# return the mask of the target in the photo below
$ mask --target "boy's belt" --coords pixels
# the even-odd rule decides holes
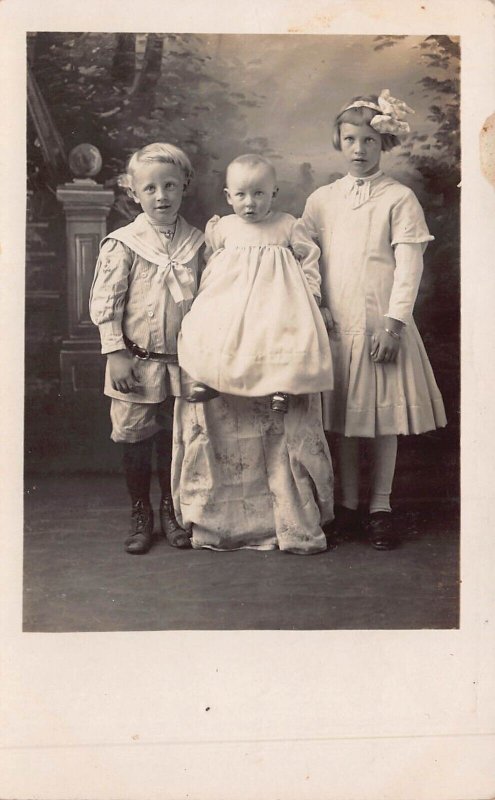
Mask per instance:
[[[123,338],[126,346],[132,355],[142,360],[164,361],[168,363],[178,364],[178,359],[177,354],[157,353],[153,352],[141,347],[132,341],[124,334]]]

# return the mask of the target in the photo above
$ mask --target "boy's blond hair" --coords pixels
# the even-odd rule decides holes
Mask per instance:
[[[145,146],[133,153],[128,162],[126,172],[121,181],[121,185],[127,184],[127,188],[132,188],[132,181],[134,173],[141,163],[159,162],[173,164],[181,168],[184,174],[184,182],[187,187],[193,175],[193,169],[190,160],[184,151],[172,144],[160,142],[156,142]]]

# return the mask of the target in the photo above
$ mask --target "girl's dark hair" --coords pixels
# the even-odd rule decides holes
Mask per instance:
[[[342,123],[348,123],[356,125],[360,125],[364,124],[369,125],[374,116],[378,115],[380,112],[366,106],[362,106],[355,108],[348,108],[354,101],[363,101],[378,104],[378,95],[369,95],[367,96],[359,96],[353,97],[339,113],[335,118],[332,135],[332,142],[335,149],[341,150],[340,135],[340,128]],[[385,133],[380,135],[382,143],[382,151],[389,151],[400,143],[400,139],[394,134]]]

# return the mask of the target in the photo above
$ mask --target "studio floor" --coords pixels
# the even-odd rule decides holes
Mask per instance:
[[[296,556],[279,552],[239,551],[224,553],[205,551],[177,551],[159,537],[149,553],[139,557],[126,555],[123,544],[128,524],[128,503],[120,474],[51,475],[28,477],[25,486],[24,593],[24,630],[45,632],[96,631],[285,629],[289,630],[454,628],[458,626],[459,560],[458,504],[454,499],[425,500],[397,505],[396,516],[402,535],[402,547],[392,552],[377,552],[364,542],[349,542],[316,556]]]

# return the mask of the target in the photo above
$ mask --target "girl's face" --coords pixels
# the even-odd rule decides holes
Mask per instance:
[[[156,161],[148,163],[139,164],[133,173],[131,193],[135,201],[140,203],[143,210],[155,224],[172,224],[176,219],[182,200],[185,188],[185,178],[183,170],[178,165]]]
[[[242,164],[234,164],[229,168],[227,176],[227,188],[224,190],[228,204],[232,206],[235,213],[247,222],[254,223],[261,221],[269,212],[272,202],[278,191],[272,171],[264,165],[249,166]]]
[[[367,124],[357,125],[343,122],[340,128],[340,140],[342,152],[349,167],[350,174],[355,177],[363,177],[371,175],[379,169],[382,143],[380,134]]]

